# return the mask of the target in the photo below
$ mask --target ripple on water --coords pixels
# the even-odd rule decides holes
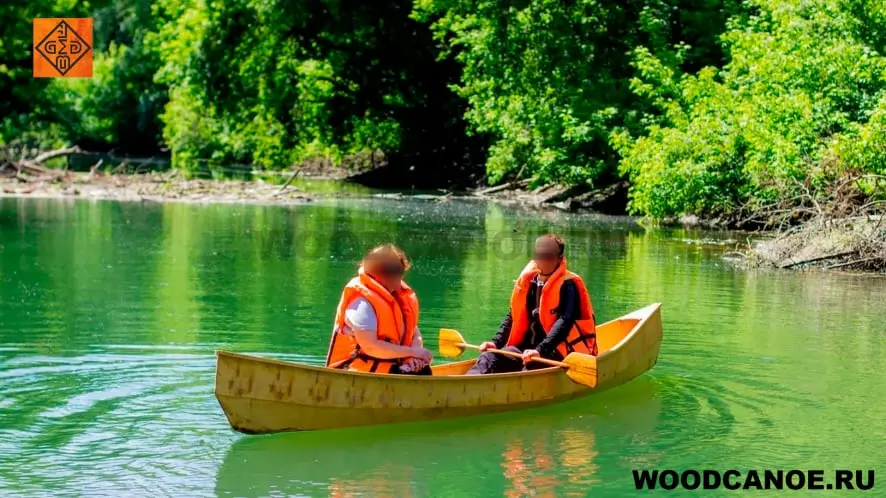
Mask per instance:
[[[128,355],[96,354],[72,358],[34,357],[14,359],[14,367],[1,372],[4,379],[0,392],[8,417],[0,430],[0,451],[17,454],[17,473],[4,477],[20,483],[42,482],[46,489],[80,489],[92,496],[114,495],[114,490],[127,489],[139,494],[157,489],[158,481],[171,492],[192,487],[205,489],[213,478],[203,461],[189,458],[195,450],[220,451],[218,438],[206,437],[225,429],[224,419],[212,396],[213,360],[211,355],[168,354],[162,355]],[[126,461],[145,473],[131,474],[122,482],[121,466]],[[40,393],[42,398],[34,402],[34,393]]]
[[[847,468],[868,468],[886,460],[886,395],[882,281],[811,273],[739,272],[722,266],[717,246],[689,246],[658,231],[548,214],[512,215],[498,206],[457,207],[440,205],[338,203],[289,209],[232,207],[142,206],[101,203],[10,202],[0,198],[0,217],[13,223],[13,230],[0,230],[0,471],[0,488],[6,496],[327,496],[334,490],[413,496],[473,496],[477,495],[630,496],[632,468],[825,468],[833,461]],[[341,288],[370,240],[381,234],[403,241],[416,264],[409,277],[422,299],[424,329],[455,325],[479,339],[497,327],[521,261],[505,262],[501,253],[517,246],[497,243],[511,233],[516,243],[550,229],[568,234],[570,265],[585,276],[598,311],[607,319],[661,300],[665,335],[657,368],[632,383],[574,405],[410,427],[380,427],[350,432],[243,437],[232,432],[212,393],[214,349],[231,349],[316,365],[323,363],[329,322]],[[309,239],[329,254],[329,259],[299,257],[298,245]],[[716,234],[677,232],[680,238],[719,238]]]

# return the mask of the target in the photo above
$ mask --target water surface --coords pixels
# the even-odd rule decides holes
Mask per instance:
[[[0,496],[349,496],[360,492],[376,496],[620,496],[633,494],[631,469],[880,468],[886,460],[886,355],[883,348],[886,281],[876,277],[810,273],[740,271],[723,262],[722,254],[745,239],[735,234],[679,230],[647,230],[629,221],[510,211],[499,206],[474,203],[343,199],[291,207],[93,202],[85,201],[0,199]],[[474,419],[317,433],[243,436],[231,431],[212,394],[215,349],[228,349],[314,364],[323,363],[334,307],[361,254],[376,243],[391,241],[403,246],[415,262],[408,278],[422,302],[421,329],[431,345],[439,327],[456,327],[473,343],[491,337],[505,313],[512,282],[526,262],[534,236],[549,230],[566,236],[569,265],[588,281],[598,318],[607,320],[654,302],[662,302],[665,337],[658,366],[635,382],[605,394],[554,407]]]

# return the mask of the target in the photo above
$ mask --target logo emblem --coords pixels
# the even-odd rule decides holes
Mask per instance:
[[[93,24],[91,18],[72,18],[68,19],[34,19],[33,30],[33,39],[34,43],[33,62],[34,77],[91,77],[93,72],[93,50],[91,45],[93,36]]]

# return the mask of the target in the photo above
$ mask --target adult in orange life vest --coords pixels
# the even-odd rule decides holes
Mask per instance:
[[[544,364],[530,361],[535,356],[562,361],[569,352],[576,352],[597,355],[595,318],[589,294],[581,277],[567,269],[567,262],[564,255],[565,244],[562,238],[552,233],[540,237],[536,240],[533,258],[521,273],[512,292],[509,311],[493,339],[480,345],[482,353],[468,374],[481,374],[510,372],[548,367]],[[522,360],[486,351],[491,348],[522,352]]]
[[[326,362],[327,367],[379,373],[431,375],[432,352],[423,347],[423,341],[418,327],[419,305],[415,293],[402,279],[410,264],[402,250],[391,244],[385,244],[375,248],[362,260],[357,276],[351,279],[345,287],[337,309],[332,336]]]

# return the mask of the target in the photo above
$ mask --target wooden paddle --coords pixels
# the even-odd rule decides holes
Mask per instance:
[[[534,357],[529,360],[549,365],[565,368],[567,376],[574,382],[593,388],[597,386],[597,371],[596,358],[590,355],[573,352],[567,355],[563,362],[538,357]],[[480,351],[480,346],[469,344],[465,342],[462,336],[457,330],[444,328],[439,330],[439,351],[445,358],[457,358],[464,353],[465,347]],[[498,349],[487,349],[486,351],[522,359],[522,354]]]

